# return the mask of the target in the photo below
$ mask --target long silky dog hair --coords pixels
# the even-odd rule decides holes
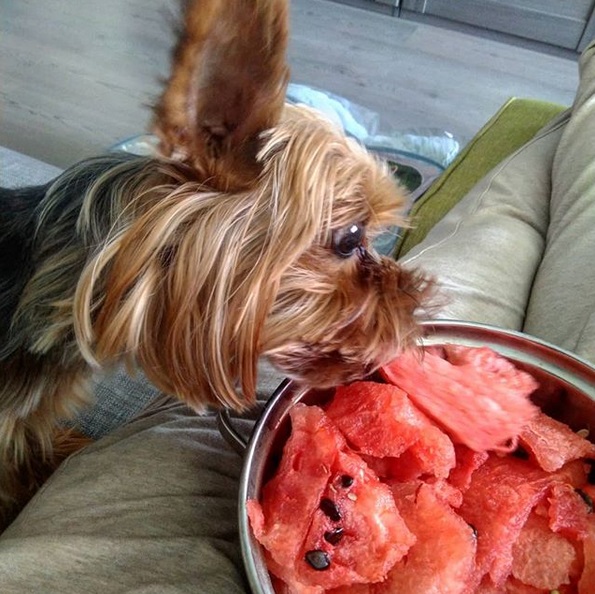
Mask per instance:
[[[0,506],[8,509],[38,486],[37,466],[56,462],[54,446],[63,419],[72,417],[87,400],[93,371],[125,362],[131,369],[141,369],[157,387],[198,409],[211,404],[242,410],[254,403],[258,359],[265,356],[288,376],[310,386],[327,387],[362,377],[416,341],[418,306],[426,300],[429,284],[420,273],[404,270],[394,260],[376,255],[370,241],[386,225],[404,225],[405,197],[386,167],[313,110],[286,104],[288,21],[288,0],[187,0],[183,6],[183,24],[173,56],[171,74],[154,109],[153,129],[159,140],[159,154],[150,158],[114,153],[77,164],[46,186],[0,191]]]

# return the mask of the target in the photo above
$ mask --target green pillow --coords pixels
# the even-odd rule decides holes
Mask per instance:
[[[494,167],[506,157],[526,143],[555,116],[563,110],[563,106],[547,102],[529,99],[511,98],[500,109],[483,127],[459,154],[439,178],[414,204],[410,212],[413,227],[404,231],[396,244],[394,254],[396,258],[402,257],[412,248],[424,239],[431,228]]]

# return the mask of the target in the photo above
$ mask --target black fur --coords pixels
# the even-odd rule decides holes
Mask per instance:
[[[77,280],[89,256],[106,236],[114,222],[116,203],[121,206],[122,197],[113,198],[113,190],[117,185],[112,177],[107,183],[96,182],[105,174],[123,164],[127,173],[130,169],[143,168],[148,160],[123,153],[116,153],[79,163],[46,185],[21,189],[0,189],[0,362],[7,359],[19,349],[28,350],[36,338],[36,330],[50,319],[55,301],[72,295]],[[93,185],[97,185],[91,201],[86,207],[91,209],[91,225],[78,225],[81,211]],[[43,279],[46,290],[40,291],[34,274],[42,265],[46,270]],[[33,301],[24,316],[19,315],[19,304],[30,294]],[[70,286],[63,286],[65,278]],[[56,260],[52,270],[52,259]],[[121,179],[128,179],[124,173]]]
[[[0,188],[0,357],[7,340],[10,323],[16,309],[19,297],[31,273],[32,267],[32,250],[35,227],[34,213],[50,186],[49,184],[44,186],[32,187],[12,190]]]

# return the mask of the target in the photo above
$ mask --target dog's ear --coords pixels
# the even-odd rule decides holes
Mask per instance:
[[[256,157],[260,144],[260,133],[276,124],[282,112],[289,75],[286,59],[288,36],[288,0],[185,0],[183,12],[183,24],[173,56],[172,70],[164,91],[155,108],[154,129],[160,141],[160,150],[166,156],[181,160],[195,169],[198,177],[217,189],[225,191],[249,187],[259,173]]]

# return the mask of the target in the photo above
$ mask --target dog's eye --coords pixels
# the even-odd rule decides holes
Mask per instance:
[[[346,227],[337,230],[333,232],[332,246],[335,253],[342,258],[349,258],[356,250],[362,246],[364,239],[365,227],[357,222]]]

